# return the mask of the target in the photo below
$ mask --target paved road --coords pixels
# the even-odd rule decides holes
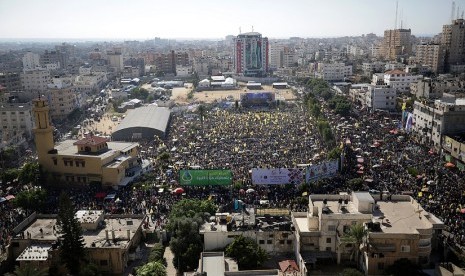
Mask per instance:
[[[173,260],[174,256],[169,246],[167,246],[164,254],[164,258],[166,258],[167,264],[167,269],[166,267],[167,275],[169,276],[173,276],[177,275],[176,272],[176,270],[173,265]]]

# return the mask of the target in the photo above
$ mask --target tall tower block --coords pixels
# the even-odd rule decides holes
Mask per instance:
[[[39,98],[33,100],[33,112],[35,120],[35,127],[33,130],[35,138],[35,142],[38,158],[39,164],[45,168],[48,168],[49,162],[51,162],[47,156],[54,148],[53,133],[53,129],[50,123],[49,114],[49,108],[47,102],[43,99]]]

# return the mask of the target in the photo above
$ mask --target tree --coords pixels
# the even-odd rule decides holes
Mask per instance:
[[[161,263],[157,262],[149,262],[144,265],[140,267],[136,270],[136,275],[139,276],[167,276],[166,268]]]
[[[8,169],[3,171],[3,173],[1,173],[1,179],[3,183],[13,182],[14,180],[18,178],[20,171],[17,169],[11,168],[13,169]]]
[[[61,235],[59,239],[61,241],[60,254],[61,259],[69,270],[71,274],[77,275],[79,273],[81,262],[84,258],[84,240],[82,234],[82,229],[76,217],[75,219],[75,211],[69,196],[63,192],[59,198],[59,208],[57,220],[58,232]]]
[[[355,178],[347,181],[347,183],[350,189],[354,191],[357,191],[362,189],[363,187],[363,179],[359,178]]]
[[[43,209],[46,203],[47,195],[46,190],[38,188],[34,188],[36,189],[24,190],[19,192],[15,197],[13,201],[14,206],[19,207],[27,211],[26,212],[27,214],[31,210],[37,210],[39,211]]]
[[[390,266],[385,269],[385,275],[402,276],[419,275],[420,271],[420,267],[415,263],[414,264],[411,260],[404,258],[402,258],[397,260]]]
[[[31,265],[26,265],[24,266],[16,266],[14,272],[12,273],[7,273],[6,276],[47,276],[48,274],[48,270],[47,268],[41,269],[36,268]]]
[[[21,184],[26,184],[31,183],[35,184],[37,182],[38,178],[39,168],[39,164],[36,162],[27,162],[20,170],[18,175],[18,179]]]
[[[252,239],[241,235],[236,237],[233,242],[226,247],[226,256],[234,258],[237,262],[240,270],[254,269],[260,267],[268,258],[267,252],[263,249]]]
[[[331,151],[328,152],[328,159],[335,159],[340,158],[341,152],[342,154],[342,150],[338,147],[333,148]]]
[[[166,259],[164,259],[164,257],[165,247],[160,243],[156,243],[152,249],[151,250],[148,259],[149,262],[159,262],[166,266]]]
[[[79,274],[79,276],[101,276],[102,274],[99,270],[96,264],[92,263],[87,263],[81,267]]]
[[[170,211],[169,220],[167,227],[173,235],[173,237],[170,242],[170,248],[174,255],[173,264],[178,270],[182,272],[197,268],[198,264],[198,260],[203,249],[202,238],[199,232],[200,226],[204,223],[206,218],[214,214],[217,208],[213,202],[206,200],[188,199],[184,199],[174,204]]]
[[[347,268],[342,271],[342,276],[364,276],[364,274],[356,269],[352,268]]]
[[[355,224],[350,227],[349,230],[343,240],[345,240],[355,245],[355,259],[358,264],[359,257],[359,254],[361,250],[360,247],[368,234],[367,230],[363,224]]]
[[[197,111],[199,115],[202,126],[203,128],[203,124],[206,111],[206,107],[204,105],[200,104],[197,109]]]

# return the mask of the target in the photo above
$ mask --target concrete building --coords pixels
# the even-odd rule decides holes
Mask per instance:
[[[157,71],[162,72],[166,74],[171,74],[175,75],[176,73],[176,68],[178,65],[181,66],[189,66],[189,56],[187,52],[176,52],[173,50],[169,51],[171,52],[165,53],[157,53],[154,57],[154,62]]]
[[[423,79],[423,75],[413,75],[404,71],[396,69],[397,70],[394,70],[388,71],[384,73],[384,79],[383,81],[385,85],[389,85],[391,88],[395,89],[396,92],[401,93],[405,93],[409,92],[411,83]]]
[[[454,135],[444,135],[442,141],[443,141],[441,147],[444,151],[444,159],[448,162],[452,162],[460,171],[465,171],[465,133]]]
[[[111,50],[106,53],[109,66],[110,66],[115,73],[121,73],[124,67],[123,58],[122,51],[121,53],[121,48],[116,48],[112,50]]]
[[[402,57],[406,57],[412,54],[412,50],[411,33],[411,29],[395,29],[393,30],[386,30],[384,33],[384,37],[382,45],[383,49],[384,57],[387,60],[395,61]]]
[[[315,77],[323,79],[327,81],[342,81],[346,78],[352,76],[352,66],[350,65],[346,65],[343,63],[318,63],[317,67],[317,71],[315,73]]]
[[[0,103],[0,128],[4,133],[7,132],[11,133],[14,135],[17,133],[23,132],[27,138],[32,139],[33,138],[32,133],[33,126],[32,113],[32,108],[31,103]]]
[[[40,62],[40,55],[36,53],[28,52],[26,53],[25,53],[22,59],[23,66],[23,70],[25,71],[28,70],[32,70],[37,69],[41,67]]]
[[[370,85],[366,94],[366,105],[369,109],[374,111],[377,110],[387,110],[391,111],[395,110],[396,106],[396,90],[390,86],[384,85]]]
[[[450,70],[450,66],[455,65],[465,65],[465,19],[457,19],[457,20],[453,20],[451,24],[443,26],[442,36],[441,41],[442,46],[444,47],[446,52],[445,57],[445,63],[446,69]]]
[[[413,130],[419,142],[433,145],[437,148],[440,148],[442,143],[442,135],[453,135],[465,132],[465,99],[444,98],[440,100],[435,100],[433,103],[425,101],[415,101],[414,104],[413,116],[415,124],[413,126]]]
[[[7,91],[16,91],[21,90],[21,81],[20,74],[15,72],[0,72],[0,87],[4,87]]]
[[[309,195],[309,211],[305,213],[292,212],[292,219],[295,229],[296,243],[295,252],[298,265],[303,276],[317,263],[325,259],[336,259],[338,264],[343,260],[348,260],[354,252],[360,250],[359,259],[355,263],[360,263],[366,275],[378,275],[383,274],[383,270],[401,258],[406,258],[415,263],[427,264],[435,239],[445,225],[433,215],[422,209],[416,201],[409,196],[397,195],[371,195],[367,192],[355,192],[350,195],[343,193],[339,195]],[[359,248],[355,248],[356,244],[347,234],[353,225],[362,225],[367,230],[367,234]]]
[[[83,230],[84,248],[86,254],[92,263],[96,265],[101,273],[108,275],[123,275],[129,262],[134,259],[142,237],[142,226],[145,219],[144,215],[104,215],[103,211],[93,210],[81,210],[76,212],[75,216],[81,224]],[[54,264],[59,264],[59,245],[57,242],[59,235],[57,228],[56,215],[37,215],[34,213],[30,218],[31,221],[27,224],[21,225],[17,235],[12,239],[10,249],[12,255],[21,266],[31,265],[38,268],[48,268]]]
[[[294,244],[294,235],[291,229],[291,222],[288,216],[257,216],[254,209],[247,209],[250,215],[240,214],[236,214],[216,213],[214,222],[204,224],[199,231],[204,238],[204,251],[211,251],[220,248],[224,248],[233,241],[236,236],[243,236],[251,238],[256,241],[259,246],[269,253],[283,252],[292,252]],[[254,229],[256,224],[255,220],[258,220],[259,230]]]
[[[240,34],[234,39],[234,63],[235,73],[249,77],[259,77],[266,76],[268,69],[268,53],[269,51],[268,38],[264,37],[258,32],[251,32]]]
[[[429,68],[432,72],[437,73],[435,74],[444,72],[444,50],[442,46],[438,44],[421,44],[416,46],[416,62],[420,64]]]
[[[349,98],[353,103],[362,108],[366,108],[367,106],[367,94],[371,86],[370,84],[354,84],[349,88],[349,92],[348,94]]]
[[[386,63],[377,61],[378,62],[369,62],[371,63],[366,62],[362,63],[362,67],[363,75],[366,76],[372,76],[373,73],[379,73],[385,71],[385,64]]]
[[[77,108],[80,107],[80,101],[84,100],[80,97],[81,93],[76,93],[75,88],[71,77],[56,77],[52,79],[52,83],[48,85],[49,88],[47,93],[45,95],[47,98],[50,105],[50,115],[53,120],[62,120],[64,119]]]
[[[268,55],[269,61],[269,68],[273,70],[275,70],[281,67],[283,67],[283,59],[284,45],[283,45],[279,42],[274,41],[269,43],[269,51]]]
[[[50,123],[49,114],[49,107],[44,99],[39,98],[34,100],[33,112],[35,120],[35,126],[34,131],[38,161],[44,172],[50,174],[50,181],[59,185],[85,185],[93,182],[100,183],[104,186],[111,187],[118,187],[118,185],[123,185],[130,181],[130,176],[140,172],[142,170],[140,160],[137,158],[138,154],[138,143],[112,142],[102,137],[90,135],[83,139],[79,140],[66,140],[56,145],[53,140],[53,128]]]
[[[462,84],[458,81],[451,80],[439,79],[424,78],[424,79],[411,83],[410,92],[415,95],[419,99],[427,99],[431,100],[438,99],[443,97],[444,93],[459,93],[462,89]]]
[[[24,71],[21,75],[21,81],[23,90],[27,92],[41,93],[42,94],[48,90],[48,86],[52,81],[52,79],[49,71],[45,69],[36,69]]]

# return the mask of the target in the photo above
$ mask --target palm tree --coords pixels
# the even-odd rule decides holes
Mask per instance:
[[[363,224],[356,224],[351,226],[347,234],[349,241],[350,239],[353,244],[355,244],[355,250],[356,258],[355,258],[358,265],[359,257],[359,253],[361,252],[361,248],[360,247],[364,242],[368,234],[367,230]]]
[[[201,105],[198,106],[197,111],[200,117],[201,123],[203,127],[203,122],[206,110],[205,106],[201,104]]]

